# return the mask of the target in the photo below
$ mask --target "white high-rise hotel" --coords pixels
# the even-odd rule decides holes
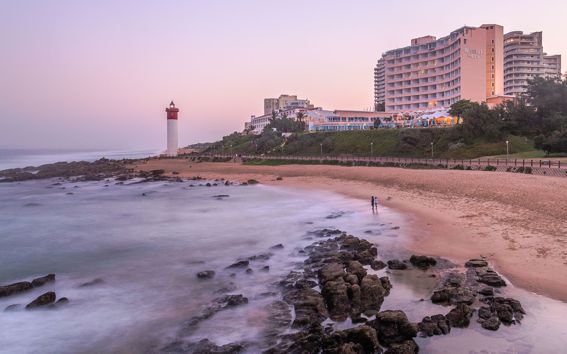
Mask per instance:
[[[449,107],[458,100],[467,99],[477,102],[496,102],[507,95],[518,95],[525,91],[529,79],[538,76],[561,75],[561,56],[546,56],[542,49],[541,32],[530,35],[524,35],[520,32],[514,32],[504,35],[504,27],[494,24],[488,24],[477,27],[462,27],[439,39],[429,36],[412,39],[410,46],[387,51],[380,57],[374,70],[374,94],[376,107],[384,104],[386,112],[398,112],[424,110]]]

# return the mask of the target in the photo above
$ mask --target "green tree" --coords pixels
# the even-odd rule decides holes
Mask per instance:
[[[453,104],[448,112],[450,115],[460,117],[464,114],[464,112],[472,108],[476,104],[469,100],[460,100]]]
[[[463,124],[457,127],[461,133],[462,137],[470,141],[478,138],[482,138],[488,141],[496,141],[501,139],[505,134],[503,121],[499,111],[490,109],[486,104],[471,103],[469,107],[462,111]]]

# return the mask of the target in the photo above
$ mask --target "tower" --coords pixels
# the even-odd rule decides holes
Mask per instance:
[[[174,101],[171,101],[169,107],[165,110],[167,113],[167,145],[166,156],[177,156],[178,142],[178,115],[179,109],[175,107]]]

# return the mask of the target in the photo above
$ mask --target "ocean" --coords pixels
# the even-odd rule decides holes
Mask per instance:
[[[266,332],[266,305],[280,298],[273,285],[289,272],[301,265],[304,258],[300,250],[314,241],[309,232],[324,228],[337,228],[376,243],[382,260],[410,256],[405,247],[404,216],[385,208],[377,215],[372,213],[367,203],[331,193],[299,191],[283,187],[255,186],[199,186],[199,182],[162,182],[117,184],[111,181],[73,183],[50,180],[39,180],[20,183],[0,183],[0,284],[4,285],[52,273],[56,273],[56,282],[22,294],[0,298],[0,310],[14,304],[24,305],[46,291],[55,291],[58,297],[69,297],[69,304],[56,310],[0,312],[0,353],[155,353],[172,341],[187,319],[198,315],[212,299],[227,290],[232,294],[242,294],[249,299],[249,304],[220,312],[199,324],[198,329],[185,339],[195,341],[206,338],[219,345],[240,341],[259,343]],[[567,305],[508,285],[501,294],[519,299],[528,312],[521,324],[502,328],[497,332],[484,331],[474,319],[468,329],[453,328],[449,335],[415,339],[423,353],[526,353],[561,352],[567,345],[566,327]],[[426,315],[445,314],[451,309],[421,300],[429,297],[437,281],[417,271],[390,272],[386,269],[374,273],[389,276],[394,286],[381,309],[403,309],[411,321],[418,322]],[[273,257],[250,262],[251,273],[224,269],[236,260],[272,251]],[[196,272],[214,269],[216,276],[208,280],[197,279]],[[282,243],[284,249],[270,251],[270,246]],[[347,328],[351,323],[335,323],[336,328]],[[248,353],[257,353],[261,348],[252,346]],[[81,285],[96,280],[96,284],[86,287]]]
[[[115,159],[132,158],[143,158],[158,155],[161,151],[157,149],[133,150],[82,150],[60,149],[4,149],[0,148],[0,170],[15,168],[21,168],[31,166],[37,166],[50,163],[65,161],[69,162],[74,161],[94,161],[101,158]]]

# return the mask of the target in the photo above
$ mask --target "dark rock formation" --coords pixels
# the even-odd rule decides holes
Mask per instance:
[[[449,333],[451,327],[448,319],[443,315],[439,314],[437,315],[424,317],[422,321],[418,325],[418,329],[421,335],[427,337],[438,335],[445,335]]]
[[[17,282],[19,283],[15,283],[8,285],[4,286],[0,286],[0,297],[4,297],[19,293],[21,293],[32,289],[32,284],[29,282]]]
[[[465,263],[465,266],[470,268],[483,267],[487,267],[488,265],[487,261],[483,259],[471,259]]]
[[[87,287],[96,285],[100,284],[104,282],[103,279],[99,278],[96,278],[88,282],[86,282],[81,284],[80,287]]]
[[[437,264],[437,262],[434,258],[426,256],[420,255],[412,255],[410,258],[410,263],[417,268],[425,270]]]
[[[374,314],[379,311],[382,304],[389,291],[385,289],[381,280],[378,276],[374,275],[366,275],[362,280],[360,285],[361,293],[361,311],[367,314]],[[389,284],[389,279],[386,283]]]
[[[389,310],[378,313],[375,320],[368,322],[368,325],[372,326],[377,332],[378,338],[381,343],[387,346],[397,343],[401,343],[411,339],[417,336],[417,326],[409,322],[406,315],[403,311],[391,311]]]
[[[55,274],[49,274],[47,275],[39,278],[33,279],[31,283],[33,287],[39,287],[44,285],[47,283],[56,281],[55,280]]]
[[[236,354],[244,352],[246,347],[245,344],[239,343],[233,343],[220,346],[215,345],[214,343],[207,339],[203,339],[198,342],[187,342],[180,340],[173,342],[162,348],[162,352],[169,353],[181,353],[204,354]]]
[[[47,292],[37,297],[37,298],[27,305],[26,304],[26,309],[32,309],[40,307],[51,304],[55,302],[56,296],[55,292]]]
[[[470,319],[475,311],[467,305],[461,303],[452,309],[446,316],[450,323],[452,327],[460,328],[464,328],[468,327],[470,323]]]
[[[200,279],[210,279],[214,277],[215,275],[215,271],[211,270],[205,270],[197,273],[196,276]]]
[[[404,270],[408,268],[406,264],[399,260],[395,259],[394,260],[390,260],[387,262],[388,266],[389,269],[400,270]]]
[[[238,261],[226,267],[226,269],[241,268],[247,268],[249,265],[249,261],[247,260],[240,260],[242,261]]]
[[[416,354],[419,352],[419,348],[415,342],[415,341],[411,340],[407,340],[400,343],[396,343],[392,344],[384,354]]]

